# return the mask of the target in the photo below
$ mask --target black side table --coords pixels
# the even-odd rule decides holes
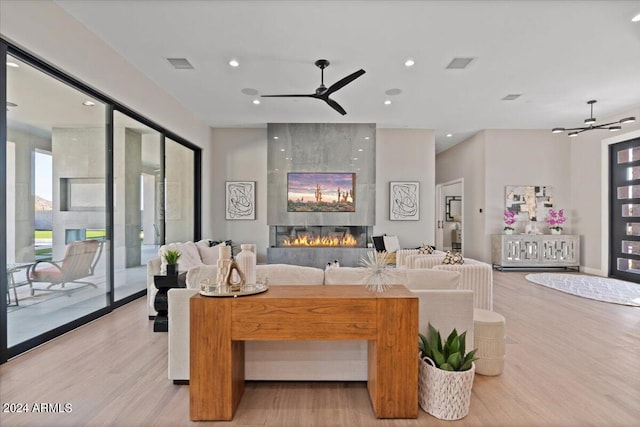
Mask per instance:
[[[157,312],[154,322],[154,332],[168,332],[168,298],[167,293],[169,289],[181,287],[178,278],[180,277],[177,275],[154,275],[154,284],[158,291],[156,294],[154,301],[154,307]]]

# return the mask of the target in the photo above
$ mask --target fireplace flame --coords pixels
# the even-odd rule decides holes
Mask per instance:
[[[353,246],[357,246],[357,241],[351,234],[347,233],[344,237],[332,236],[314,236],[306,234],[299,235],[294,239],[286,238],[281,245],[288,247],[292,246],[315,247]]]

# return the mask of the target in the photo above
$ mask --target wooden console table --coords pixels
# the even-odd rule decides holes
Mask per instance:
[[[190,299],[190,420],[232,420],[244,390],[244,341],[257,340],[368,340],[368,389],[376,418],[418,418],[418,356],[417,347],[418,325],[418,298],[402,285],[395,285],[388,292],[377,293],[367,290],[363,285],[298,285],[286,286],[272,286],[266,293],[236,298],[221,298],[196,295]]]

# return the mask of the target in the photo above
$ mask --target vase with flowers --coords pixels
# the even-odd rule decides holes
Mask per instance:
[[[507,210],[504,211],[504,219],[505,225],[504,230],[505,234],[513,234],[513,233],[515,229],[512,225],[516,222],[515,215],[516,215],[515,211],[511,211],[507,209]]]
[[[547,217],[545,220],[549,226],[551,234],[561,234],[563,229],[562,225],[566,220],[564,213],[562,209],[555,211],[554,209],[550,209]]]

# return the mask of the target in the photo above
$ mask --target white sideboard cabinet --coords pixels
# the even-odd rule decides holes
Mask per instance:
[[[579,269],[580,243],[580,236],[576,235],[529,235],[525,234],[513,235],[498,234],[500,235],[492,235],[492,261],[493,267],[501,270],[505,268],[550,268],[559,267],[567,269]]]

